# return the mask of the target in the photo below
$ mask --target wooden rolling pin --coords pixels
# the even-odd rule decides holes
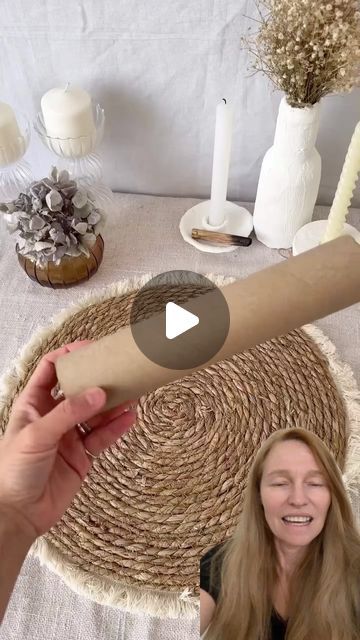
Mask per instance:
[[[214,244],[225,245],[248,246],[252,245],[252,239],[248,237],[239,236],[234,234],[229,234],[208,230],[193,228],[192,231],[192,238]]]

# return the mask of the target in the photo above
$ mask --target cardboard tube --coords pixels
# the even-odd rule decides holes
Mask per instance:
[[[243,351],[347,307],[360,302],[360,246],[351,236],[342,236],[334,240],[280,263],[255,273],[245,279],[221,288],[229,307],[230,325],[227,337],[222,347],[213,358],[200,366],[186,370],[176,370],[159,366],[144,356],[133,339],[130,326],[125,327],[80,349],[60,357],[55,364],[59,384],[66,397],[77,394],[92,386],[101,386],[108,394],[106,410],[130,399],[135,399],[148,392],[232,355]],[[187,305],[194,313],[198,313],[206,296],[212,296],[212,291],[194,299]],[[211,331],[204,326],[205,338],[211,340]],[[141,322],[154,322],[154,316]]]

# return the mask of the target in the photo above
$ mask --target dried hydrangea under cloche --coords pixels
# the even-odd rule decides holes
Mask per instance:
[[[64,256],[78,257],[82,253],[89,257],[89,247],[93,246],[105,223],[105,212],[97,207],[90,193],[84,187],[78,187],[76,181],[72,180],[66,170],[59,170],[53,166],[49,177],[31,183],[25,193],[20,193],[18,197],[10,203],[0,204],[0,211],[2,211],[10,234],[18,230],[17,251],[40,267],[44,267],[50,261],[58,265]]]

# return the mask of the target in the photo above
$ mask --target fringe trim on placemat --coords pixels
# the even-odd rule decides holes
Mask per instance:
[[[46,566],[62,578],[67,585],[75,592],[100,604],[123,609],[128,612],[140,614],[147,614],[161,618],[172,618],[193,619],[199,614],[199,598],[193,595],[191,590],[186,588],[180,593],[171,593],[158,590],[143,589],[113,581],[107,577],[95,575],[78,568],[74,565],[64,561],[64,557],[51,545],[43,538],[38,538],[31,548],[31,552],[39,559],[41,564]]]
[[[193,595],[191,590],[185,587],[181,593],[173,593],[156,590],[143,590],[128,585],[116,583],[110,579],[86,572],[64,559],[54,546],[49,544],[44,538],[38,538],[32,546],[31,552],[39,558],[40,562],[57,574],[76,592],[101,604],[118,607],[134,613],[145,613],[162,618],[195,618],[199,611],[199,599]],[[349,434],[347,458],[343,479],[349,495],[359,492],[360,476],[360,393],[350,366],[340,361],[335,346],[320,329],[311,324],[301,327],[314,341],[328,360],[331,373],[344,400],[348,416]],[[25,373],[29,362],[31,362],[34,350],[67,319],[92,303],[103,301],[114,296],[120,296],[143,287],[155,274],[148,273],[114,283],[100,290],[93,290],[82,298],[80,302],[71,304],[53,317],[48,326],[35,332],[30,341],[20,350],[11,367],[0,379],[0,418],[6,401],[16,387],[19,377]],[[206,273],[206,277],[220,287],[234,282],[236,278]],[[183,282],[179,271],[179,284]]]
[[[360,498],[360,392],[353,372],[351,368],[348,364],[341,361],[334,345],[326,335],[316,326],[308,324],[302,327],[318,346],[322,352],[327,358],[329,365],[329,369],[343,399],[346,407],[348,419],[348,442],[347,453],[343,478],[344,483],[350,498],[354,496]]]

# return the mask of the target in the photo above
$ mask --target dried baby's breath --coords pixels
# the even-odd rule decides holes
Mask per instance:
[[[326,2],[314,0],[255,0],[259,15],[259,27],[256,33],[243,39],[243,44],[255,57],[253,68],[257,71],[261,71],[271,79],[277,88],[285,92],[289,104],[297,108],[315,104],[326,94],[347,92],[360,84],[360,8],[358,0],[333,0]]]

